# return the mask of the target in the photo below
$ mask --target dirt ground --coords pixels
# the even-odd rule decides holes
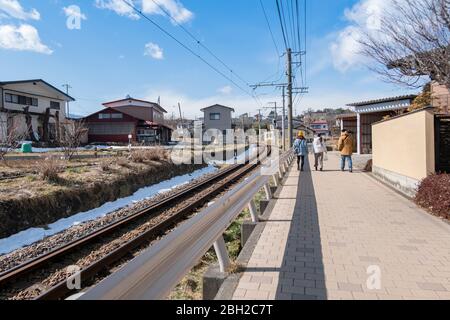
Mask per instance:
[[[153,150],[148,159],[130,159],[126,157],[115,157],[67,161],[42,159],[34,160],[10,161],[6,163],[0,163],[0,237],[5,237],[30,227],[44,225],[51,223],[61,218],[98,207],[105,203],[131,194],[140,188],[169,179],[181,174],[190,173],[203,165],[175,165],[166,158],[160,158],[154,159]],[[44,178],[44,170],[49,167],[53,170],[56,165],[58,174],[52,179]]]

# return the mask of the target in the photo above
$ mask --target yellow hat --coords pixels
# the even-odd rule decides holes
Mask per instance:
[[[298,137],[304,137],[304,132],[303,131],[299,131],[298,133]]]

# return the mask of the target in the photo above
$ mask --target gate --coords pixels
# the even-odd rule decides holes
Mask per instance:
[[[435,120],[435,125],[436,157],[436,172],[441,173],[450,173],[450,116],[442,116],[436,115]]]

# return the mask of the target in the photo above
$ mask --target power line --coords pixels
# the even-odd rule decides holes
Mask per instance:
[[[307,70],[307,58],[306,54],[307,50],[307,2],[308,1],[304,0],[304,50],[305,54],[304,63],[304,69],[305,75],[304,73],[305,79],[304,84],[306,87],[307,83],[307,74],[306,76]]]
[[[199,40],[186,28],[175,19],[160,3],[155,0],[151,0],[161,9],[161,11],[166,15],[178,26],[186,33],[198,44],[203,48],[212,56],[240,80],[248,86],[250,84],[246,81],[230,67],[221,59],[215,54],[205,45]]]
[[[190,53],[195,56],[208,66],[217,73],[229,81],[235,86],[248,95],[254,98],[254,96],[248,91],[243,88],[232,79],[225,74],[210,63],[198,54],[185,44],[179,40],[169,32],[162,27],[157,23],[150,18],[132,4],[126,0],[122,0],[123,2],[139,15],[159,29],[162,32],[172,39]]]
[[[291,30],[293,42],[293,47],[294,51],[299,51],[298,47],[297,46],[295,33],[295,21],[293,4],[293,0],[290,0],[289,5],[290,3],[290,14],[289,18],[291,27]]]
[[[285,45],[285,49],[287,50],[289,46],[288,45],[288,44],[284,27],[283,22],[283,20],[280,8],[279,0],[276,0],[278,14],[280,22],[282,33]]]
[[[286,35],[289,47],[290,49],[291,47],[291,41],[289,31],[289,26],[287,22],[286,22],[285,6],[283,3],[283,1],[281,1],[281,8],[284,25],[285,31],[286,29]],[[289,10],[287,9],[286,9],[287,12]],[[289,18],[289,13],[288,16],[287,14],[288,18]]]
[[[275,40],[274,33],[273,35],[272,29],[270,25],[270,23],[262,0],[260,0],[260,4],[264,14],[265,19],[267,23],[268,28],[270,32],[272,40],[276,50],[277,54],[277,56],[280,56],[280,52],[278,48],[277,44]]]

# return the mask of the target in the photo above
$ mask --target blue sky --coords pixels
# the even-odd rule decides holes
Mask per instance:
[[[261,89],[255,92],[259,97],[259,103],[212,70],[144,19],[139,19],[120,4],[121,0],[0,0],[0,81],[34,78],[41,78],[58,87],[65,83],[72,85],[71,94],[78,100],[71,106],[71,113],[86,115],[102,108],[100,103],[121,98],[129,94],[134,97],[156,101],[160,95],[162,105],[171,113],[176,111],[175,104],[181,102],[186,117],[201,116],[200,108],[216,103],[228,105],[236,108],[238,115],[247,112],[253,114],[261,107],[272,101],[281,102],[280,92],[273,89]],[[366,65],[366,61],[356,54],[357,43],[354,39],[354,29],[365,25],[386,1],[380,0],[307,0],[307,61],[306,68],[308,92],[295,107],[297,114],[308,108],[341,107],[350,102],[408,93],[406,89],[382,82]],[[228,65],[248,83],[279,79],[285,62],[278,58],[258,0],[155,0],[164,4],[182,25]],[[134,0],[139,7],[144,3],[148,16],[238,83],[245,87],[242,83],[165,16],[155,11],[153,0]],[[282,49],[282,38],[275,9],[275,0],[263,0],[274,32],[278,47]],[[82,11],[74,13],[80,17],[80,28],[69,29],[66,23],[77,7]]]

